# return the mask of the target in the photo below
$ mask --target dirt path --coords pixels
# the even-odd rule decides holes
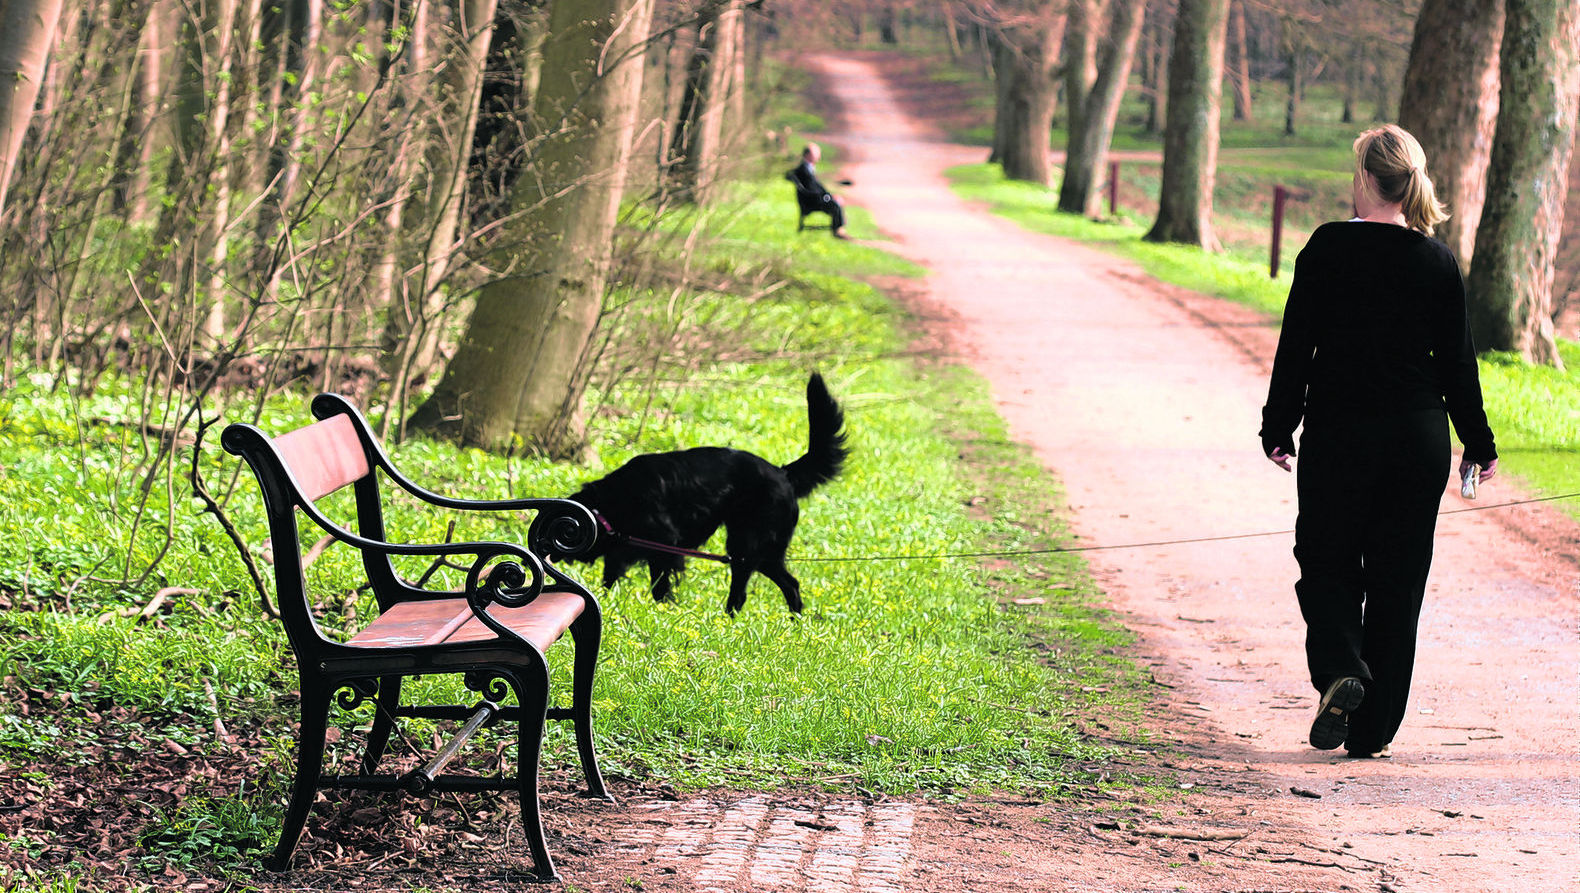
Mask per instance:
[[[1573,524],[1551,512],[1503,511],[1452,515],[1441,520],[1410,712],[1390,761],[1349,761],[1305,746],[1313,696],[1305,677],[1290,535],[1092,554],[1093,566],[1174,689],[1203,770],[1221,781],[1236,766],[1247,781],[1242,792],[1221,788],[1212,808],[1234,810],[1355,858],[1330,871],[1322,888],[1552,891],[1580,889],[1580,756],[1576,744],[1580,541]],[[1294,521],[1294,480],[1261,458],[1255,436],[1276,329],[1247,311],[1154,284],[1127,263],[1074,244],[1036,235],[968,206],[950,192],[940,173],[948,165],[981,159],[982,151],[933,142],[893,99],[873,66],[859,58],[824,54],[808,59],[842,108],[846,133],[830,135],[845,151],[841,174],[856,181],[847,198],[868,210],[904,254],[929,268],[928,299],[958,316],[957,333],[970,363],[989,379],[1001,413],[1065,484],[1079,534],[1091,543],[1114,544],[1288,529]],[[1146,889],[1178,878],[1153,872],[1103,889]],[[1502,479],[1484,488],[1483,503],[1516,496]],[[1323,858],[1309,856],[1286,864],[1302,873]],[[1456,492],[1445,497],[1444,509],[1464,507]]]

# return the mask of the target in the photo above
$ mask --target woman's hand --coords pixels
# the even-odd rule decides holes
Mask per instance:
[[[1494,477],[1497,471],[1498,459],[1492,459],[1486,465],[1481,467],[1477,479],[1477,484],[1484,483]],[[1476,463],[1462,460],[1459,467],[1459,474],[1462,479],[1471,466]]]
[[[1287,472],[1291,472],[1293,470],[1290,464],[1293,454],[1287,453],[1280,447],[1276,447],[1268,454],[1267,458],[1275,464]]]

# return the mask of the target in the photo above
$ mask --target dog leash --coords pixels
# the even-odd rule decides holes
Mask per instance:
[[[1294,529],[1284,529],[1248,533],[1118,544],[1054,547],[1035,549],[901,555],[797,557],[797,562],[820,562],[837,563],[867,561],[887,561],[1006,557],[1121,550],[1235,540],[1292,534]],[[1497,509],[1580,497],[1580,492],[1571,493],[1440,511],[1438,515],[1443,516]]]
[[[890,561],[1009,557],[1147,548],[1245,539],[1292,534],[1293,528],[1271,531],[1119,544],[1057,547],[1033,549],[899,555],[843,556],[797,556],[796,561],[803,562],[845,563],[867,561]],[[655,542],[618,532],[601,513],[594,511],[594,515],[606,535],[630,545],[664,553],[730,564],[727,556]],[[1579,492],[1479,506],[1468,507],[1439,512],[1439,516],[1491,510],[1580,497]]]
[[[616,531],[608,520],[600,512],[592,511],[602,530],[603,533],[620,542],[648,550],[681,556],[714,561],[729,565],[730,559],[726,556],[657,542],[633,536]]]

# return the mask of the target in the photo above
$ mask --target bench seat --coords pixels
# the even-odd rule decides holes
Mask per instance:
[[[395,604],[346,642],[346,645],[378,648],[432,645],[453,645],[494,640],[498,637],[477,618],[465,598],[411,601]],[[539,594],[530,604],[519,607],[494,607],[489,610],[491,615],[542,652],[559,639],[583,612],[586,603],[578,593],[549,591]]]

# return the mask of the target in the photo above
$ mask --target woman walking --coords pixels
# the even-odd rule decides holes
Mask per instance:
[[[1295,455],[1294,430],[1303,421],[1297,482],[1299,508],[1294,552],[1301,572],[1295,589],[1307,629],[1306,649],[1311,682],[1322,695],[1309,737],[1312,747],[1328,750],[1343,744],[1352,757],[1386,757],[1405,712],[1414,661],[1418,621],[1431,560],[1436,516],[1451,461],[1448,419],[1464,445],[1460,474],[1484,481],[1496,474],[1497,454],[1483,406],[1460,269],[1450,249],[1431,237],[1433,226],[1448,217],[1434,193],[1420,144],[1400,127],[1389,125],[1362,133],[1355,143],[1354,220],[1321,225],[1297,258],[1260,431],[1264,454],[1287,472]]]

